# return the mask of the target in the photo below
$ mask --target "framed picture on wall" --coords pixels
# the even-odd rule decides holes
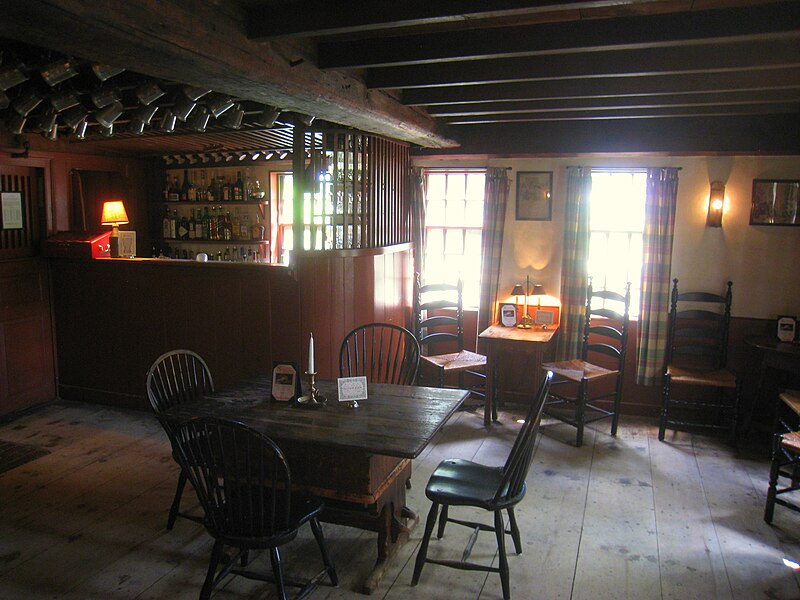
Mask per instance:
[[[800,225],[800,208],[798,204],[800,197],[800,180],[777,180],[753,179],[753,186],[750,225],[759,225],[795,226]]]
[[[552,220],[552,172],[517,172],[516,201],[516,220],[548,221]]]

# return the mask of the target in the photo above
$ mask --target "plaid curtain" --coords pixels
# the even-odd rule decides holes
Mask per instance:
[[[567,195],[565,219],[564,250],[562,269],[561,300],[561,318],[556,350],[558,360],[575,358],[579,355],[582,338],[588,276],[588,260],[590,233],[589,224],[589,201],[592,185],[591,168],[577,167],[567,167]]]
[[[478,320],[478,332],[482,331],[497,319],[495,313],[499,286],[500,265],[507,199],[509,190],[509,181],[506,168],[488,168],[486,174],[482,242],[481,291]]]
[[[651,386],[661,384],[664,367],[668,319],[671,262],[678,182],[678,168],[650,168],[648,172],[643,240],[643,265],[638,336],[636,384]]]
[[[410,171],[410,183],[409,187],[411,220],[411,237],[413,244],[413,266],[415,274],[423,272],[425,237],[426,237],[425,222],[426,209],[425,205],[426,189],[426,185],[427,181],[422,167],[412,167]]]

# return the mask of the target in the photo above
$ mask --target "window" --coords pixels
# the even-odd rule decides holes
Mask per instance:
[[[423,278],[424,283],[446,282],[455,284],[460,276],[464,286],[464,307],[478,307],[480,297],[481,247],[484,201],[485,171],[430,171],[426,173],[427,185],[425,226],[426,230],[425,258]]]
[[[631,317],[638,317],[641,275],[643,262],[643,232],[645,220],[645,205],[647,176],[645,170],[592,170],[592,191],[590,201],[590,241],[588,270],[595,289],[623,290],[626,283],[631,281]]]
[[[277,208],[278,220],[279,252],[278,259],[281,264],[288,265],[289,261],[290,252],[293,248],[293,175],[290,173],[277,173],[277,179],[278,199]]]

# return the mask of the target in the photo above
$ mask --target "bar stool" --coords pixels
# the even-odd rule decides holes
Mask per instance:
[[[777,432],[773,440],[772,459],[767,497],[764,515],[765,522],[771,523],[773,518],[775,503],[800,513],[800,505],[779,496],[787,493],[800,490],[800,431]],[[777,408],[780,412],[781,405],[786,407],[796,416],[800,417],[800,391],[788,390],[778,396],[782,404]],[[789,483],[784,487],[779,487],[781,477],[787,479]],[[779,419],[781,425],[786,426],[786,422]]]

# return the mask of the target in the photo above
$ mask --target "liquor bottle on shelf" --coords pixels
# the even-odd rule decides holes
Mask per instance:
[[[189,177],[189,185],[187,193],[187,200],[193,202],[198,200],[197,193],[197,188],[193,181],[193,179]]]
[[[250,200],[254,200],[253,195],[253,181],[249,170],[251,169],[247,168],[245,173],[243,193],[243,200],[249,201]]]
[[[188,201],[189,187],[190,187],[188,175],[188,169],[184,169],[184,174],[183,183],[180,189],[180,193],[179,198],[180,201]]]
[[[172,239],[172,235],[171,224],[172,220],[170,211],[168,206],[165,209],[165,214],[162,220],[162,237],[165,239]]]
[[[222,176],[219,178],[220,182],[220,186],[221,190],[220,192],[221,200],[225,202],[230,201],[230,184],[229,177],[227,183]]]
[[[240,239],[245,240],[250,240],[251,235],[250,234],[249,215],[245,214],[241,217],[240,224],[239,235]]]
[[[265,232],[265,228],[263,224],[261,224],[261,219],[260,214],[256,211],[256,222],[252,225],[250,238],[253,240],[260,241],[264,239]]]
[[[223,240],[233,240],[233,230],[231,218],[230,211],[226,211],[224,218],[223,225]]]
[[[170,220],[170,239],[177,239],[178,224],[179,220],[177,209],[175,209]]]
[[[204,209],[203,222],[203,239],[208,240],[213,239],[211,236],[211,218],[209,212],[209,208],[207,205]]]
[[[258,179],[256,179],[251,194],[251,199],[257,201],[262,201],[266,194],[264,190],[261,187],[260,183]]]
[[[216,177],[214,176],[213,171],[210,176],[209,184],[207,190],[207,196],[206,201],[210,202],[214,202],[219,200],[219,195]]]
[[[241,222],[238,209],[236,209],[233,217],[232,224],[232,239],[240,239],[240,222]]]
[[[183,240],[188,240],[189,225],[186,215],[182,215],[179,221],[178,226],[178,239]]]
[[[197,200],[204,202],[207,200],[207,186],[206,182],[205,169],[201,170],[200,184],[197,190]]]
[[[195,210],[191,209],[190,213],[190,217],[188,220],[188,240],[196,240],[196,227]]]
[[[171,184],[171,180],[169,176],[169,174],[166,175],[166,180],[165,185],[163,191],[163,200],[166,201],[170,201]]]
[[[177,175],[176,177],[175,175],[170,186],[168,194],[168,201],[179,201],[179,194],[180,192]]]
[[[242,178],[241,171],[237,171],[237,177],[236,181],[232,185],[232,189],[231,200],[234,201],[239,202],[244,200],[244,183]]]
[[[223,260],[227,262],[228,261],[230,261],[230,251],[228,247],[226,247],[223,256]]]

